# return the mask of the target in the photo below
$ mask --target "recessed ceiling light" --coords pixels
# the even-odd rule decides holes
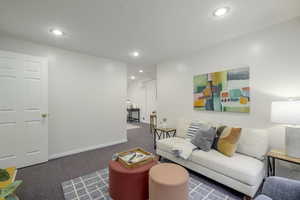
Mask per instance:
[[[134,51],[129,54],[133,57],[137,57],[141,54],[137,51]]]
[[[217,9],[216,9],[213,14],[214,16],[219,17],[225,16],[227,13],[228,15],[229,9],[228,7],[222,7]]]
[[[143,73],[143,70],[139,70],[140,73]]]
[[[56,36],[63,36],[64,34],[64,32],[62,30],[58,29],[50,29],[50,33],[51,33]]]
[[[131,81],[132,80],[135,80],[137,78],[134,76],[130,76]]]

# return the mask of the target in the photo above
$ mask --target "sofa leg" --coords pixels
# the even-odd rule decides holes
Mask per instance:
[[[244,200],[252,200],[252,197],[247,196],[245,195],[243,199]]]
[[[158,156],[158,161],[161,161],[162,157],[163,156]]]

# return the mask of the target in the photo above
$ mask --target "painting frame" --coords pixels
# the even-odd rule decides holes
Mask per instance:
[[[193,78],[193,106],[194,110],[201,111],[230,112],[245,113],[250,113],[251,102],[250,93],[250,67],[245,66],[242,67],[220,71],[196,75]]]

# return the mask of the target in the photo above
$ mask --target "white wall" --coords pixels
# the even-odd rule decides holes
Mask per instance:
[[[127,69],[124,63],[86,55],[74,52],[41,45],[0,35],[0,49],[38,56],[47,57],[49,60],[49,111],[50,115],[49,122],[49,155],[51,158],[67,154],[111,144],[123,142],[127,140],[126,135],[126,108],[125,104],[127,89]]]
[[[157,109],[156,107],[157,95],[156,84],[156,80],[142,81],[134,81],[128,85],[128,91],[127,95],[128,99],[130,99],[132,103],[137,105],[140,109],[141,116],[141,121],[146,123],[150,123],[150,115],[153,111]]]
[[[200,119],[218,122],[230,125],[234,125],[244,127],[262,128],[274,126],[270,121],[270,107],[273,100],[285,99],[287,97],[300,96],[300,91],[299,87],[300,83],[300,18],[288,22],[274,26],[259,32],[250,34],[233,40],[227,41],[214,47],[203,50],[194,55],[187,56],[162,63],[158,65],[157,73],[158,103],[158,115],[161,117],[167,117],[171,125],[174,125],[177,119],[181,117],[192,119]],[[198,111],[193,111],[193,76],[199,74],[235,68],[242,66],[250,66],[251,104],[251,114],[225,113]],[[280,148],[284,148],[284,135],[276,129],[271,136],[272,147]]]

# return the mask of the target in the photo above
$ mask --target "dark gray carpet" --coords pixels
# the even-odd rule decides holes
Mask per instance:
[[[21,169],[18,172],[17,179],[23,180],[24,182],[18,191],[18,196],[23,200],[65,200],[61,186],[62,182],[87,174],[94,172],[100,169],[106,168],[108,162],[114,153],[139,146],[150,152],[154,152],[152,136],[149,130],[149,125],[145,124],[141,124],[139,129],[132,129],[127,131],[128,138],[128,142],[121,144],[95,150],[81,153],[57,159],[49,161],[49,162],[42,164]],[[243,197],[240,193],[234,191],[200,175],[196,175],[202,180],[200,181],[221,191],[227,192],[234,196]]]

